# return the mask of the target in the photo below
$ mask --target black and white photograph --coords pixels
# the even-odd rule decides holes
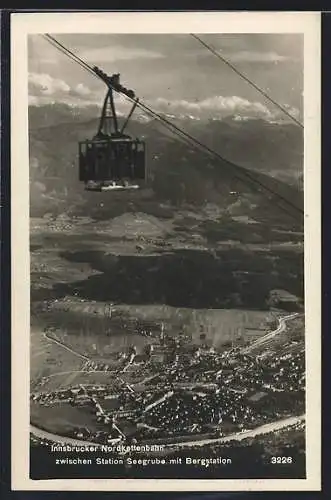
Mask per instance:
[[[19,207],[28,198],[27,217],[29,226],[28,289],[28,364],[17,368],[28,387],[28,478],[36,483],[51,480],[109,479],[122,484],[131,480],[174,480],[239,482],[260,479],[264,485],[279,480],[308,480],[307,467],[320,459],[309,455],[307,425],[312,426],[310,439],[318,450],[318,349],[319,343],[318,258],[307,238],[307,224],[316,228],[319,222],[314,189],[305,190],[319,179],[319,157],[312,155],[310,146],[319,117],[317,104],[305,113],[307,81],[306,52],[310,37],[303,30],[274,21],[273,31],[257,24],[255,32],[238,24],[229,32],[225,13],[221,15],[220,29],[204,31],[201,23],[164,30],[131,32],[122,22],[120,33],[96,22],[94,31],[77,22],[73,31],[61,24],[26,34],[26,68],[26,78],[14,85],[25,86],[27,147],[15,152],[18,159],[27,152],[28,195],[16,200]],[[309,403],[307,376],[315,387],[315,403]],[[315,331],[307,315],[315,309]]]

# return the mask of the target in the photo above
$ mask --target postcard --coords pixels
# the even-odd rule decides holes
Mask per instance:
[[[11,15],[12,362],[12,488],[18,490],[169,491],[318,491],[321,483],[320,384],[321,305],[320,158],[320,13],[307,12],[57,12],[19,12]]]

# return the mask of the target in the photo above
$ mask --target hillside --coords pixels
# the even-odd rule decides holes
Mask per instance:
[[[227,210],[232,205],[236,215],[249,215],[263,219],[267,216],[274,223],[289,222],[285,212],[277,208],[276,198],[262,196],[250,184],[238,179],[238,172],[231,167],[179,141],[158,122],[135,119],[130,123],[130,134],[144,138],[147,146],[147,163],[150,176],[149,188],[133,194],[117,197],[85,192],[77,179],[77,144],[79,140],[92,137],[97,127],[96,108],[73,110],[63,105],[52,105],[41,108],[31,107],[29,112],[30,124],[30,147],[31,215],[40,216],[46,213],[69,213],[102,218],[120,214],[122,204],[125,213],[128,203],[168,203],[174,206],[192,205],[201,206],[211,203]],[[228,159],[244,167],[239,173],[239,179],[247,179],[247,172],[254,185],[257,181],[267,185],[269,189],[292,201],[297,207],[302,207],[302,194],[298,188],[302,161],[302,137],[294,126],[286,124],[273,124],[260,120],[239,121],[233,117],[222,121],[210,121],[206,123],[187,119],[175,119],[175,123],[206,144],[218,151]]]

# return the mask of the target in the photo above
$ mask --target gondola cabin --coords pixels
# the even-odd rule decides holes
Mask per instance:
[[[118,74],[109,77],[95,66],[95,71],[108,86],[108,90],[103,107],[98,131],[94,138],[79,142],[79,180],[84,183],[87,190],[115,190],[138,189],[146,179],[145,154],[145,143],[137,138],[133,138],[123,133],[138,102],[133,92],[120,85]],[[132,108],[121,129],[119,129],[113,96],[113,90],[124,94],[134,101]]]
[[[127,187],[135,183],[140,183],[145,180],[145,144],[138,139],[124,138],[116,138],[111,136],[101,139],[86,140],[79,143],[79,180],[84,183],[88,187],[94,184],[114,186],[125,186]]]

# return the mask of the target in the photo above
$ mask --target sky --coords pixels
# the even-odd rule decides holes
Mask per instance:
[[[164,34],[115,35],[111,34],[51,34],[59,41],[89,64],[98,66],[110,74],[120,72],[122,85],[134,90],[137,96],[157,111],[177,116],[182,115],[197,119],[217,119],[230,115],[245,117],[258,117],[276,121],[282,113],[190,35]],[[300,119],[302,112],[303,80],[303,36],[296,34],[201,34],[200,37],[279,103]],[[29,104],[64,103],[77,106],[102,105],[106,88],[99,80],[62,54],[40,35],[30,35],[28,46],[29,80]],[[128,109],[128,103],[122,98],[118,98],[118,110],[124,112]]]

